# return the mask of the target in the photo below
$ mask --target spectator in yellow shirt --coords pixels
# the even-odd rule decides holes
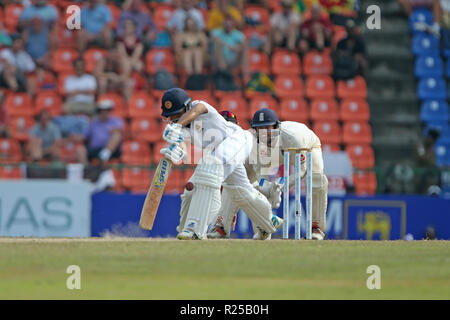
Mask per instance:
[[[229,1],[225,0],[217,0],[214,8],[209,12],[207,24],[207,29],[210,30],[216,29],[222,27],[225,20],[226,15],[230,16],[235,20],[236,26],[239,30],[241,28],[243,21],[242,16],[240,12],[235,6],[229,5]]]

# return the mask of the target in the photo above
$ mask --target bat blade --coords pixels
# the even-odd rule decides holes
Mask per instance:
[[[151,230],[154,222],[161,199],[165,189],[172,166],[172,162],[166,158],[162,158],[159,163],[156,170],[146,197],[144,203],[141,213],[139,225],[142,229]]]

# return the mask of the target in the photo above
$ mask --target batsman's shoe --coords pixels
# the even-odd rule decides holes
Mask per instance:
[[[254,240],[270,240],[272,234],[264,230],[259,227],[257,227],[257,231],[253,237]],[[274,214],[272,216],[272,223],[275,229],[275,231],[279,229],[283,225],[284,221],[283,219]]]
[[[224,227],[222,224],[216,223],[213,227],[207,234],[207,238],[210,239],[229,239],[229,235],[225,232]]]
[[[325,235],[322,231],[318,226],[316,222],[313,223],[311,238],[313,239],[311,240],[322,240],[324,239]]]
[[[193,230],[187,229],[177,235],[177,239],[182,240],[203,240],[206,238],[204,237],[199,237]]]

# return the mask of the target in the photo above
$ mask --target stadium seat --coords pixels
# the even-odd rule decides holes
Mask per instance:
[[[201,100],[204,101],[217,108],[217,103],[213,95],[212,95],[210,90],[186,90],[186,91],[193,101],[197,100]]]
[[[341,150],[339,144],[333,144],[325,143],[327,144],[322,143],[321,145],[323,153],[324,152],[340,152]]]
[[[280,75],[276,77],[274,84],[275,86],[275,93],[279,99],[288,98],[302,98],[304,94],[303,83],[302,79],[297,75]]]
[[[146,71],[150,74],[154,74],[160,70],[165,70],[168,72],[173,74],[175,71],[175,59],[173,53],[169,50],[156,48],[158,49],[152,49],[147,52],[145,59],[146,67]]]
[[[6,138],[0,138],[0,163],[11,163],[20,162],[22,159],[22,155],[20,145],[18,141],[14,139]]]
[[[121,13],[122,10],[113,3],[108,1],[106,4],[110,10],[111,11],[112,19],[113,17],[111,24],[110,24],[113,29],[116,29],[118,24],[119,17]]]
[[[59,155],[61,160],[66,163],[74,163],[78,162],[77,155],[77,149],[82,146],[83,146],[83,143],[81,142],[67,141],[60,146],[59,151]]]
[[[353,98],[357,98],[366,99],[367,97],[367,86],[366,82],[362,76],[356,76],[355,78],[348,80],[341,80],[337,82],[337,95],[339,99]]]
[[[184,173],[182,169],[178,167],[174,167],[170,173],[170,177],[167,181],[167,183],[164,192],[167,193],[176,193],[178,194],[183,192],[185,181]]]
[[[57,92],[53,91],[41,91],[36,95],[35,106],[35,111],[38,115],[41,111],[46,110],[53,116],[61,115],[62,105],[62,101],[61,97]]]
[[[436,165],[439,167],[450,166],[450,142],[443,139],[440,139],[435,143],[434,148],[436,160]]]
[[[312,100],[311,105],[311,111],[310,115],[311,121],[318,121],[323,120],[328,121],[335,120],[335,121],[339,120],[339,110],[338,105],[335,99],[319,99],[321,98]]]
[[[131,75],[129,80],[132,85],[132,89],[133,93],[136,92],[140,91],[147,90],[148,86],[147,85],[147,80],[145,76],[145,74],[137,72],[133,72]]]
[[[117,169],[118,168],[113,168],[110,170],[112,170],[115,181],[115,186],[114,184],[113,191],[116,192],[123,192],[124,190],[124,189],[122,185],[122,175],[121,170]]]
[[[29,137],[29,132],[33,126],[35,122],[33,117],[25,116],[15,116],[10,119],[9,118],[8,125],[10,129],[10,137],[19,141],[27,141]]]
[[[344,144],[372,144],[372,131],[370,125],[366,122],[346,121],[343,125],[343,134],[342,136]]]
[[[423,100],[445,100],[447,96],[446,85],[445,81],[441,78],[427,77],[429,78],[424,78],[419,81],[418,88],[418,97]]]
[[[131,137],[135,140],[140,140],[145,141],[150,143],[159,141],[162,135],[161,125],[153,118],[149,118],[132,118],[130,127]]]
[[[258,50],[252,49],[251,49],[249,53],[249,72],[253,73],[256,72],[262,72],[268,74],[270,73],[270,69],[269,58],[266,54]]]
[[[349,98],[341,101],[340,116],[341,121],[368,121],[370,118],[370,114],[369,107],[367,103],[364,99],[355,99]]]
[[[352,165],[354,168],[365,169],[373,168],[375,164],[374,152],[371,146],[363,144],[359,145],[347,145],[346,150],[352,162]]]
[[[420,28],[419,24],[424,24],[429,26],[433,25],[433,15],[431,11],[427,9],[420,8],[412,11],[409,18],[409,27],[411,32],[413,33],[422,32],[423,30],[424,29]]]
[[[446,123],[450,120],[449,115],[449,107],[446,101],[440,100],[427,100],[422,103],[421,110],[421,118],[423,122],[442,122]]]
[[[42,72],[37,73],[37,72],[27,75],[27,81],[29,81],[33,83],[34,84],[36,93],[38,93],[42,91],[48,91],[57,90],[57,80],[53,73],[49,71],[45,70],[41,70]]]
[[[140,117],[146,117],[159,118],[159,110],[156,110],[155,106],[155,102],[153,98],[148,94],[144,91],[140,91],[133,94],[130,98],[128,105],[128,113],[129,117],[133,118]]]
[[[294,121],[304,123],[308,122],[309,116],[309,112],[307,104],[303,98],[286,98],[281,100],[279,116],[280,120],[285,121]]]
[[[60,48],[64,48],[77,49],[77,33],[72,30],[66,29],[68,28],[64,25],[65,26],[58,26],[58,38],[59,40],[58,45]]]
[[[300,59],[297,54],[284,50],[276,50],[273,54],[271,61],[271,66],[272,72],[276,77],[276,75],[287,74],[300,75],[301,71],[301,66]]]
[[[227,95],[223,97],[220,101],[219,106],[219,111],[225,111],[225,110],[233,112],[236,116],[238,121],[240,122],[246,120],[250,118],[249,108],[247,103],[245,99],[239,94],[240,95]]]
[[[340,40],[344,39],[347,35],[347,33],[345,27],[339,26],[333,26],[332,46],[333,49],[335,49]]]
[[[317,52],[318,51],[309,51],[303,59],[303,68],[304,74],[308,76],[313,75],[331,75],[333,71],[333,65],[330,54]]]
[[[17,27],[19,22],[20,16],[21,16],[24,9],[24,7],[22,4],[12,3],[5,6],[3,18],[4,18],[3,23],[9,34],[13,34],[17,32]]]
[[[247,26],[251,26],[256,28],[262,31],[266,32],[269,30],[270,26],[270,14],[267,9],[266,9],[262,7],[249,5],[244,9],[244,13],[245,19]]]
[[[99,61],[105,58],[107,54],[107,51],[103,49],[99,48],[88,48],[83,54],[83,59],[85,62],[85,66],[86,72],[91,73],[93,72],[95,68]]]
[[[337,121],[316,121],[313,126],[313,130],[320,139],[321,143],[328,144],[341,144],[342,140],[342,132],[340,127]]]
[[[432,55],[437,56],[440,54],[439,49],[439,45],[440,47],[439,41],[435,36],[427,34],[416,34],[418,35],[414,35],[412,42],[412,52],[416,55]]]
[[[429,77],[439,77],[443,76],[444,72],[443,67],[443,63],[441,58],[437,56],[428,55],[419,56],[416,60],[415,65],[415,73],[416,77],[420,78]]]
[[[121,175],[122,182],[121,184],[125,189],[132,192],[145,193],[147,192],[149,188],[154,174],[154,170],[151,170],[137,167],[127,168],[122,168]]]
[[[7,113],[11,116],[30,116],[28,117],[34,116],[34,111],[32,102],[31,98],[28,94],[24,93],[10,93],[5,97],[4,107]]]
[[[125,141],[122,145],[121,162],[125,164],[138,165],[148,165],[151,161],[151,156],[150,149],[148,143],[141,141]]]
[[[128,116],[128,112],[125,100],[122,96],[117,93],[113,92],[107,92],[109,93],[105,93],[98,97],[97,102],[99,102],[107,100],[112,102],[114,107],[112,111],[111,110],[111,114],[122,118],[126,118]]]
[[[372,195],[376,193],[377,183],[376,176],[374,172],[365,172],[361,171],[354,174],[353,175],[353,183],[355,187],[356,194],[359,195]]]
[[[171,17],[173,13],[174,9],[170,6],[162,5],[160,5],[155,8],[153,16],[153,21],[155,24],[158,30],[164,30],[166,27],[167,23]]]
[[[74,70],[73,62],[79,57],[79,55],[77,51],[73,49],[69,48],[59,48],[52,52],[52,65],[53,71],[58,72],[56,73],[65,72],[73,72]]]
[[[331,99],[335,97],[335,85],[333,79],[329,76],[324,75],[320,76],[309,76],[306,81],[306,95],[309,99],[320,98],[326,98]]]
[[[6,165],[2,165],[4,166],[0,166],[0,179],[11,180],[21,179],[24,178],[22,172],[21,168],[18,166]]]
[[[252,118],[255,112],[263,108],[268,108],[278,112],[278,104],[274,98],[270,95],[265,94],[261,94],[253,97],[250,101],[250,118]]]

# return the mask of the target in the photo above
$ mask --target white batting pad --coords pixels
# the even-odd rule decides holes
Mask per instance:
[[[313,173],[312,180],[313,181],[312,186],[312,220],[317,222],[320,229],[324,232],[326,231],[326,212],[327,208],[328,188],[328,180],[326,176],[322,173]]]

